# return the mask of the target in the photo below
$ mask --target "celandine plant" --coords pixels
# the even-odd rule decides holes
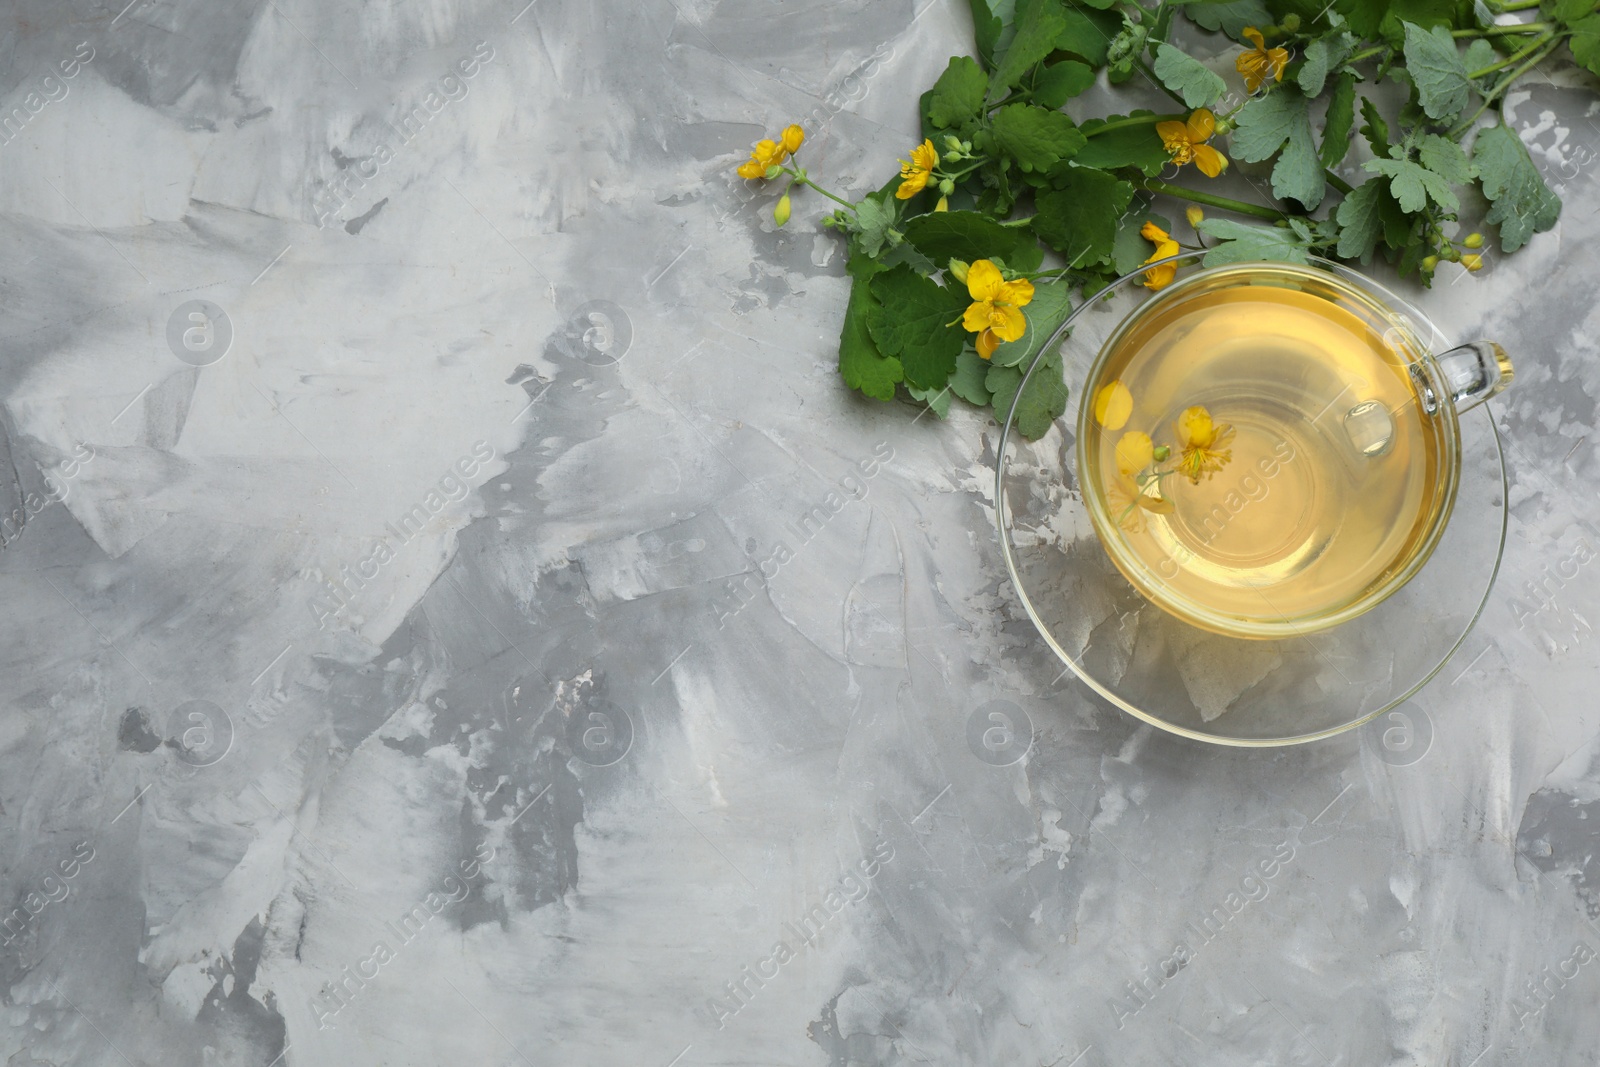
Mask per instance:
[[[840,370],[848,386],[887,401],[901,388],[944,417],[952,394],[1005,415],[1017,399],[1025,368],[1072,308],[1072,297],[1186,248],[1205,249],[1205,265],[1265,259],[1305,262],[1311,254],[1368,264],[1376,254],[1429,285],[1443,262],[1480,270],[1482,234],[1452,241],[1464,186],[1479,189],[1507,254],[1554,225],[1561,207],[1499,109],[1515,81],[1561,49],[1591,73],[1600,74],[1600,5],[1591,0],[1265,0],[1216,2],[1075,0],[972,0],[976,56],[956,56],[919,102],[923,139],[885,186],[853,203],[819,186],[796,161],[806,134],[797,124],[758,144],[738,173],[781,188],[773,219],[786,224],[796,188],[810,188],[840,205],[821,221],[847,235],[852,285],[840,341]],[[1172,110],[1075,117],[1064,109],[1104,73],[1112,85],[1139,79],[1172,98]],[[1046,352],[1017,405],[1017,430],[1037,439],[1066,408],[1059,354]],[[1179,15],[1199,29],[1237,41],[1237,87],[1172,42]],[[1243,202],[1208,191],[1207,184],[1230,167],[1224,149],[1239,161],[1270,164],[1270,204]],[[1185,200],[1194,246],[1176,240],[1173,222],[1152,210],[1157,195]],[[1372,150],[1355,187],[1331,171],[1349,152],[1357,131]],[[1387,80],[1405,94],[1399,109],[1386,115],[1367,92]],[[1147,270],[1144,285],[1160,289],[1176,277],[1174,265]],[[1205,218],[1206,207],[1253,219]]]

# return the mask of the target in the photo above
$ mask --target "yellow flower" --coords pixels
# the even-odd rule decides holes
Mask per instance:
[[[1228,162],[1223,154],[1205,143],[1215,134],[1215,117],[1208,109],[1200,108],[1191,113],[1186,122],[1167,121],[1156,123],[1156,129],[1174,164],[1181,166],[1192,161],[1208,177],[1217,177],[1226,169]]]
[[[798,125],[791,124],[781,132],[779,141],[764,139],[758,142],[753,149],[750,160],[736,168],[739,176],[748,180],[763,178],[770,167],[784,163],[801,145],[805,136],[804,130]]]
[[[1155,244],[1156,248],[1154,252],[1145,262],[1150,263],[1176,255],[1181,251],[1180,245],[1152,221],[1147,220],[1141,230],[1141,236]],[[1176,274],[1177,264],[1169,263],[1145,271],[1145,279],[1141,284],[1153,290],[1161,289],[1172,283]]]
[[[930,139],[925,139],[923,143],[912,150],[910,162],[902,161],[901,173],[902,181],[896,192],[897,199],[908,199],[920,192],[926,187],[932,175],[933,169],[939,164],[939,156]]]
[[[1177,436],[1182,448],[1182,454],[1175,468],[1197,485],[1203,476],[1207,478],[1231,461],[1231,448],[1227,448],[1234,436],[1234,430],[1230,425],[1214,423],[1208,410],[1202,406],[1191,406],[1182,412],[1176,423]]]
[[[1236,69],[1242,77],[1248,92],[1255,93],[1269,76],[1276,82],[1281,82],[1289,57],[1288,51],[1281,47],[1266,49],[1263,35],[1255,27],[1245,27],[1242,34],[1252,41],[1255,47],[1244,52],[1236,58]]]
[[[1154,458],[1154,445],[1149,435],[1138,431],[1132,431],[1122,435],[1115,448],[1115,456],[1119,472],[1126,476],[1132,476],[1150,466]]]
[[[966,330],[979,334],[976,344],[978,355],[989,359],[998,343],[1018,340],[1026,332],[1026,321],[1020,309],[1034,298],[1033,284],[1025,279],[1007,281],[991,261],[981,259],[971,263],[967,271],[966,283],[973,302],[964,313],[962,323]]]
[[[1094,415],[1097,422],[1108,430],[1119,430],[1128,420],[1132,411],[1133,403],[1130,390],[1119,380],[1115,380],[1098,390],[1094,402]]]

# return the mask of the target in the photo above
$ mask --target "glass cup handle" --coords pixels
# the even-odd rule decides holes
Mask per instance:
[[[1492,341],[1478,341],[1459,346],[1434,357],[1445,392],[1459,413],[1464,413],[1503,391],[1512,381],[1514,372],[1512,364],[1502,345]]]

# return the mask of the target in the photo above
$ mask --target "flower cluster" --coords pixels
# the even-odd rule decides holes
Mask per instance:
[[[1173,448],[1157,444],[1143,431],[1122,432],[1113,450],[1118,476],[1107,490],[1107,499],[1119,527],[1132,534],[1144,530],[1143,513],[1166,514],[1174,511],[1174,503],[1162,493],[1162,481],[1173,474],[1181,474],[1195,484],[1221,470],[1232,458],[1231,443],[1236,431],[1228,424],[1215,422],[1206,407],[1197,405],[1186,408],[1173,424],[1179,455],[1172,467],[1162,470],[1158,465],[1172,458]],[[1134,405],[1131,390],[1118,379],[1102,387],[1094,398],[1093,414],[1097,423],[1107,432],[1121,431],[1131,417]]]

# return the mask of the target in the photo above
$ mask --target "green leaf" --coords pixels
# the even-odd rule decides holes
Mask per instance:
[[[1139,268],[1154,252],[1154,246],[1140,233],[1147,220],[1169,234],[1174,230],[1174,224],[1165,216],[1149,211],[1147,204],[1129,212],[1119,221],[1113,247],[1113,267],[1119,276],[1131,273]]]
[[[1319,160],[1324,168],[1330,168],[1342,161],[1349,149],[1351,141],[1350,135],[1354,121],[1355,84],[1356,75],[1347,72],[1336,80],[1329,99]]]
[[[876,194],[868,194],[856,207],[855,220],[858,227],[857,236],[862,253],[870,257],[876,257],[889,239],[889,232],[893,227],[896,220],[896,210],[891,199],[887,202]]]
[[[1340,227],[1337,255],[1343,259],[1360,259],[1364,264],[1368,261],[1382,234],[1382,219],[1381,212],[1383,201],[1390,198],[1384,179],[1374,176],[1346,196],[1335,214]]]
[[[1005,366],[1025,365],[1039,350],[1071,312],[1070,284],[1063,280],[1036,284],[1034,299],[1023,309],[1028,329],[1019,340],[998,345],[990,360],[992,365]]]
[[[1070,166],[1058,174],[1052,173],[1053,190],[1036,194],[1037,213],[1033,220],[1033,228],[1040,238],[1065,257],[1068,266],[1075,268],[1099,262],[1111,255],[1118,219],[1126,209],[1134,193],[1134,186],[1105,172],[1089,168]]]
[[[1381,113],[1370,98],[1363,97],[1361,101],[1361,111],[1364,122],[1359,130],[1367,140],[1374,154],[1380,157],[1388,157],[1391,148],[1389,128]]]
[[[1067,115],[1060,112],[1021,103],[1001,107],[992,117],[991,128],[996,147],[1015,162],[1023,172],[1045,171],[1059,161],[1072,157],[1086,145],[1085,136]]]
[[[1261,0],[1233,0],[1233,2],[1208,2],[1185,5],[1184,11],[1189,19],[1207,30],[1223,32],[1235,41],[1243,41],[1242,30],[1246,27],[1261,27],[1273,24],[1276,20],[1273,14]]]
[[[1019,401],[1018,394],[1023,378],[1023,368],[993,365],[986,374],[985,385],[992,392],[995,416],[1004,421],[1016,401],[1015,427],[1028,440],[1036,440],[1048,432],[1054,421],[1064,413],[1069,392],[1063,380],[1060,350],[1052,350],[1043,354]]]
[[[1032,99],[1037,104],[1046,108],[1055,109],[1062,107],[1068,99],[1081,93],[1095,82],[1096,73],[1089,65],[1073,60],[1064,60],[1043,68],[1034,85]]]
[[[1111,41],[1122,29],[1122,18],[1118,13],[1068,7],[1064,11],[1065,27],[1056,39],[1056,48],[1079,57],[1096,69],[1105,65]]]
[[[891,246],[878,257],[876,261],[881,269],[886,270],[899,265],[906,265],[920,274],[932,275],[943,265],[932,260],[913,245],[910,241],[903,240],[898,244]]]
[[[1593,13],[1594,7],[1592,0],[1556,0],[1552,3],[1548,0],[1540,7],[1546,16],[1564,23],[1571,24]]]
[[[879,351],[870,334],[867,323],[876,303],[868,277],[857,276],[853,282],[842,328],[839,353],[841,375],[848,386],[870,397],[885,401],[893,400],[896,384],[903,380],[903,370],[900,360],[885,356]]]
[[[1592,74],[1600,75],[1600,13],[1583,18],[1572,24],[1572,35],[1567,41],[1576,62]]]
[[[1429,170],[1435,172],[1451,184],[1463,184],[1475,178],[1475,170],[1458,143],[1438,134],[1426,134],[1417,141],[1417,151],[1419,162]]]
[[[951,321],[958,319],[969,302],[965,293],[955,293],[903,266],[876,276],[869,282],[875,302],[867,317],[867,328],[882,355],[899,357],[907,385],[924,389],[942,388],[955,366],[957,356],[965,342],[965,333]]]
[[[1425,208],[1427,200],[1432,199],[1443,211],[1452,212],[1459,208],[1459,201],[1449,182],[1437,174],[1410,160],[1374,159],[1363,164],[1363,169],[1390,178],[1390,191],[1402,209],[1408,213],[1420,212]]]
[[[1427,30],[1436,26],[1451,27],[1455,20],[1455,0],[1336,0],[1334,8],[1349,21],[1351,30],[1364,39],[1380,38],[1396,48],[1405,41],[1404,24],[1408,22]]]
[[[956,367],[947,384],[951,392],[974,405],[985,406],[991,402],[992,396],[985,384],[985,379],[991,365],[970,348],[964,348],[958,357]]]
[[[1477,38],[1470,42],[1463,57],[1463,65],[1470,72],[1481,70],[1495,63],[1499,57],[1493,45],[1486,38]],[[1492,79],[1492,75],[1487,75],[1479,81],[1487,82]]]
[[[947,417],[950,404],[950,389],[946,386],[922,389],[908,384],[907,391],[913,398],[924,403],[942,420]]]
[[[1308,210],[1315,209],[1325,196],[1326,186],[1322,165],[1318,156],[1308,119],[1291,127],[1288,139],[1272,172],[1272,187],[1274,195],[1280,198],[1292,198],[1298,201]]]
[[[929,101],[928,114],[933,124],[941,128],[955,129],[978,116],[982,109],[988,80],[978,63],[966,56],[955,56],[950,59],[946,69],[934,84]]]
[[[1033,266],[1025,266],[1029,253],[1037,250],[1037,242],[1026,227],[1005,226],[995,219],[979,211],[928,212],[911,218],[904,223],[905,240],[937,264],[943,265],[953,258],[968,261],[1000,257],[1015,268],[1029,270]]]
[[[993,74],[988,90],[995,99],[1004,95],[1004,90],[1019,85],[1027,74],[1054,50],[1056,38],[1067,28],[1061,0],[1017,0],[1016,32]]]
[[[1493,203],[1485,220],[1498,225],[1501,249],[1508,253],[1520,248],[1534,233],[1547,231],[1556,224],[1561,208],[1561,202],[1545,184],[1517,133],[1509,127],[1502,125],[1480,130],[1474,143],[1473,160],[1480,176],[1484,195]]]
[[[1329,75],[1340,67],[1352,52],[1356,40],[1349,33],[1334,33],[1311,42],[1305,47],[1304,60],[1297,79],[1298,86],[1308,98],[1319,96]]]
[[[1188,108],[1209,107],[1222,97],[1226,90],[1226,84],[1221,77],[1173,45],[1161,42],[1157,48],[1153,71],[1164,86],[1181,97]]]
[[[1170,156],[1156,132],[1154,121],[1129,121],[1155,117],[1151,111],[1139,110],[1128,116],[1108,116],[1105,120],[1087,119],[1080,129],[1088,141],[1074,157],[1074,162],[1081,166],[1109,170],[1125,167],[1135,167],[1148,176],[1155,176],[1169,164]]]
[[[974,25],[975,40],[983,65],[993,68],[994,54],[1004,27],[1004,22],[997,9],[1010,6],[1003,0],[968,0]]]
[[[1203,261],[1207,267],[1243,262],[1266,260],[1304,263],[1308,262],[1305,238],[1286,228],[1247,225],[1229,219],[1207,218],[1200,223],[1199,230],[1219,242],[1208,251]]]
[[[1297,92],[1284,87],[1247,102],[1237,115],[1231,141],[1231,153],[1243,162],[1255,162],[1267,159],[1283,145],[1293,131],[1303,126],[1309,134],[1308,100]]]
[[[1420,103],[1429,117],[1441,122],[1453,121],[1465,109],[1470,97],[1470,79],[1449,30],[1438,26],[1429,31],[1411,23],[1404,23],[1406,68],[1417,88]]]

